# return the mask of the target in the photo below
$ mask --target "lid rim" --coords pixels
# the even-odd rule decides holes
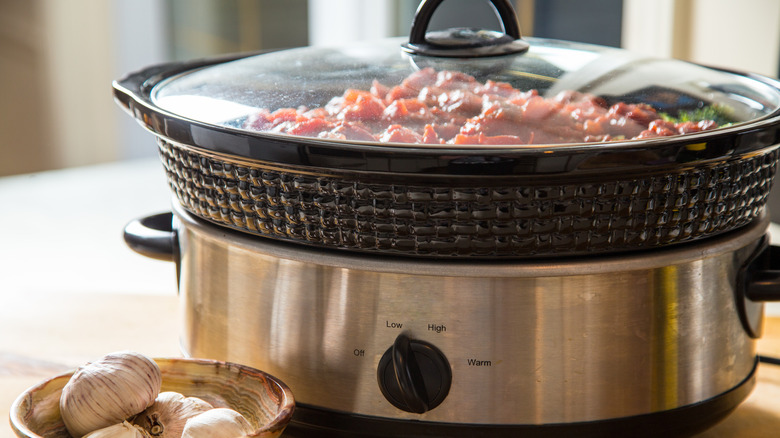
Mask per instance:
[[[202,149],[249,159],[292,166],[316,167],[349,171],[452,175],[485,177],[485,172],[498,176],[516,175],[519,166],[529,175],[569,174],[583,169],[572,165],[541,166],[570,158],[578,163],[592,159],[590,170],[603,169],[624,173],[628,170],[660,168],[733,158],[780,144],[780,108],[767,115],[723,128],[683,135],[640,140],[628,140],[605,143],[576,143],[556,145],[520,145],[501,147],[474,145],[428,145],[397,143],[365,143],[270,134],[204,123],[174,114],[156,105],[152,98],[154,86],[183,72],[257,55],[257,53],[245,53],[187,62],[155,65],[113,82],[115,100],[144,127],[156,135],[171,141]],[[618,168],[598,160],[598,156],[629,159],[640,152],[655,153],[662,161],[622,165]],[[720,68],[711,68],[757,81],[780,91],[780,82],[761,75]],[[687,146],[701,144],[714,145],[707,154],[694,154],[682,160],[678,157]],[[529,159],[538,165],[536,169],[527,169]]]

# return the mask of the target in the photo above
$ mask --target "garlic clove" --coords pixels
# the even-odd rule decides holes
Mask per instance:
[[[245,437],[254,431],[252,426],[240,413],[228,408],[216,408],[202,413],[187,420],[182,434],[182,438],[238,438]]]
[[[124,420],[123,422],[94,431],[84,436],[83,438],[149,438],[149,436],[144,430],[137,426],[131,424]]]
[[[143,428],[152,438],[180,438],[185,424],[188,419],[213,408],[210,403],[195,397],[187,397],[177,392],[161,392],[153,404],[134,418],[133,423]]]
[[[161,371],[153,360],[139,353],[123,351],[109,354],[98,360],[87,364],[79,368],[64,387],[59,402],[62,419],[69,433],[75,437],[81,437],[91,432],[117,424],[142,411],[153,403],[160,390],[162,381]]]

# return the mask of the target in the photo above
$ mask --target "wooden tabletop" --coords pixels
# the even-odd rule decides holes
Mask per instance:
[[[713,428],[697,436],[696,438],[764,438],[780,436],[780,366],[776,365],[760,364],[758,371],[758,384],[747,400],[737,408],[735,412]],[[780,357],[780,317],[768,318],[763,335],[758,344],[759,353],[774,357]]]

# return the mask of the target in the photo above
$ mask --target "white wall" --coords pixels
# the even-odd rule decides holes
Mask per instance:
[[[623,43],[624,48],[661,57],[672,57],[713,66],[724,67],[759,73],[773,77],[777,76],[780,52],[780,0],[624,0]]]
[[[42,128],[52,130],[53,151],[57,165],[61,167],[114,160],[117,156],[115,145],[115,120],[110,115],[114,110],[110,92],[110,84],[114,72],[110,62],[113,42],[110,37],[110,3],[103,0],[80,0],[76,6],[72,1],[44,0],[41,4],[42,19],[45,42],[44,62],[46,67],[46,82],[44,86],[48,94],[51,117],[48,121],[51,125]]]
[[[164,2],[156,0],[40,0],[41,26],[44,42],[43,60],[48,111],[52,116],[41,129],[49,129],[52,134],[53,167],[70,167],[144,156],[155,156],[156,152],[153,136],[143,131],[135,121],[118,107],[113,100],[111,82],[125,74],[150,64],[162,62],[167,58],[167,41]]]
[[[114,44],[112,60],[114,80],[147,66],[164,62],[170,58],[167,30],[167,18],[163,0],[112,0],[112,29]],[[141,128],[135,120],[115,104],[113,114],[116,121],[116,136],[117,158],[122,159],[156,156],[157,148],[153,135]]]
[[[696,62],[719,66],[732,67],[776,77],[779,63],[780,49],[780,0],[695,0],[694,15],[691,28],[691,48],[689,54],[689,59]]]
[[[308,0],[309,9],[308,13],[309,21],[309,45],[335,45],[348,43],[352,41],[380,39],[393,35],[396,29],[395,19],[397,15],[394,0]]]

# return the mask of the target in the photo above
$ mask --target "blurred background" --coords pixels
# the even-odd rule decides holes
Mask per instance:
[[[154,356],[169,356],[177,350],[177,279],[172,263],[141,257],[123,244],[122,231],[130,219],[170,209],[171,196],[153,137],[113,102],[111,81],[149,65],[213,56],[219,54],[329,44],[407,35],[419,0],[0,0],[0,334],[0,417],[7,418],[11,401],[26,387],[48,375],[109,351],[132,349]],[[780,0],[515,0],[523,35],[594,43],[777,77],[780,64]],[[498,29],[498,21],[484,0],[448,0],[436,11],[430,29],[461,26]],[[780,223],[780,188],[774,188],[769,204],[776,223]],[[0,429],[0,438],[12,436],[7,421]],[[780,315],[780,302],[768,306],[768,314]]]
[[[418,0],[0,0],[0,176],[155,156],[156,150],[152,136],[144,131],[112,101],[111,81],[149,64],[211,56],[215,54],[325,44],[339,44],[355,40],[407,35]],[[655,55],[754,72],[777,77],[780,48],[780,0],[516,0],[523,35],[566,39],[622,47]],[[437,28],[438,24],[498,28],[498,22],[484,0],[449,0],[438,9],[430,28]]]

